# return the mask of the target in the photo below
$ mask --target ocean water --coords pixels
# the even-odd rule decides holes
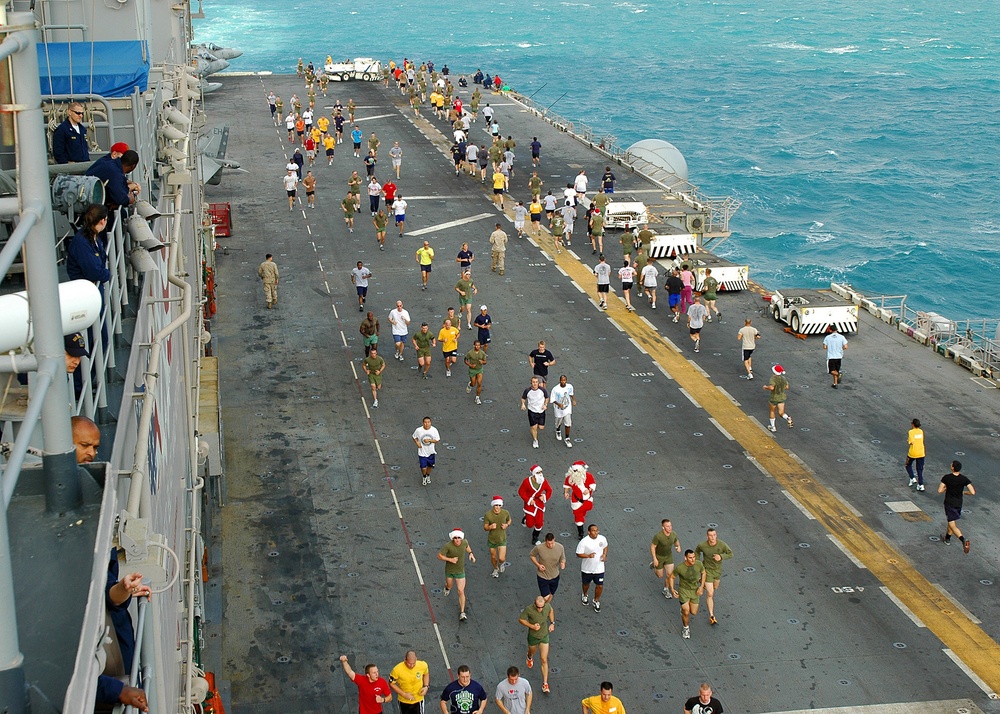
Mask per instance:
[[[205,0],[206,19],[195,21],[196,39],[241,47],[245,55],[232,62],[232,69],[294,72],[299,56],[320,64],[327,55],[429,60],[458,72],[499,72],[508,84],[573,121],[582,121],[625,146],[648,137],[674,142],[688,160],[690,180],[711,196],[734,195],[744,202],[731,224],[733,235],[717,252],[751,264],[751,276],[769,287],[821,287],[832,281],[847,282],[867,293],[908,295],[907,305],[957,318],[1000,318],[1000,201],[1000,20],[995,3],[978,0],[794,0],[696,0],[656,2],[492,0],[487,4],[433,0],[356,3],[350,6],[318,0]]]

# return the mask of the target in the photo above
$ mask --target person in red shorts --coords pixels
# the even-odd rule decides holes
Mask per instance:
[[[540,535],[544,525],[544,514],[547,501],[552,495],[552,487],[546,479],[540,466],[536,464],[531,467],[530,475],[524,479],[519,488],[518,494],[524,503],[523,509],[524,515],[522,523],[532,530],[531,540],[534,545],[541,545]]]
[[[373,664],[364,665],[365,675],[361,676],[354,672],[349,663],[347,655],[341,655],[339,659],[347,676],[358,687],[359,705],[359,714],[382,714],[382,703],[392,702],[392,692],[386,680],[380,677],[377,666]]]

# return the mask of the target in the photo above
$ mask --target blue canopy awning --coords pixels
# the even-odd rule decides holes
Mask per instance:
[[[94,94],[110,98],[131,96],[134,87],[144,92],[147,88],[150,67],[147,52],[144,59],[144,41],[106,41],[93,43],[85,42],[37,44],[42,95],[75,95]]]

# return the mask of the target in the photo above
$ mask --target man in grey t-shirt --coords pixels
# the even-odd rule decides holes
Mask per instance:
[[[593,273],[597,279],[597,288],[599,300],[599,309],[607,309],[607,296],[610,289],[611,266],[606,263],[606,259],[603,253],[599,257],[600,262],[593,268]]]
[[[687,309],[687,321],[691,339],[694,343],[694,352],[700,352],[700,332],[704,325],[705,318],[708,318],[708,310],[701,302],[701,297],[696,294],[693,298],[693,304]]]
[[[504,714],[526,714],[530,709],[533,696],[531,687],[527,680],[520,677],[518,667],[512,666],[507,669],[507,677],[498,684],[495,693],[495,701]]]
[[[750,318],[745,319],[744,327],[740,329],[737,335],[737,339],[741,342],[743,362],[747,372],[746,379],[753,380],[752,363],[752,354],[756,346],[756,341],[760,339],[760,334],[757,329],[752,326]]]
[[[536,576],[540,594],[549,603],[558,589],[561,571],[565,569],[566,563],[565,550],[563,545],[556,542],[554,534],[550,532],[546,534],[544,542],[540,545],[534,546],[529,556],[536,568]]]

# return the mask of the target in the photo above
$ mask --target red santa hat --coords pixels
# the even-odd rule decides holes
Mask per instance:
[[[582,461],[577,461],[572,464],[573,467],[580,467],[586,471],[589,467],[587,463],[581,460]]]
[[[533,464],[529,472],[533,475],[541,475],[542,473],[542,468],[537,464]]]
[[[783,375],[785,372],[784,368],[779,364],[773,366],[772,371],[775,375]]]
[[[501,496],[495,495],[491,501],[491,506],[503,506],[504,502]]]
[[[449,538],[453,539],[458,538],[464,539],[466,534],[461,530],[456,528],[449,533]]]

